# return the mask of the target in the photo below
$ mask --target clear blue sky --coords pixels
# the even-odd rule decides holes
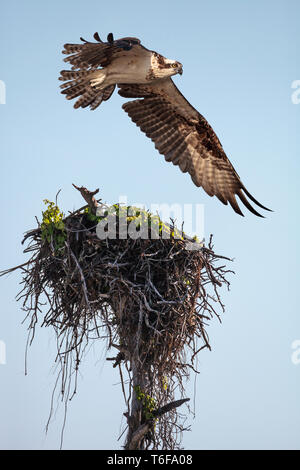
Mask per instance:
[[[204,352],[199,359],[200,375],[197,382],[196,419],[189,419],[193,430],[184,436],[183,444],[186,449],[299,448],[300,424],[300,365],[292,362],[292,342],[300,338],[299,303],[299,140],[300,106],[292,102],[292,82],[300,79],[299,1],[254,0],[170,1],[56,1],[49,2],[12,0],[2,5],[0,34],[1,54],[0,79],[6,84],[6,104],[0,104],[1,128],[1,171],[2,229],[0,234],[1,270],[27,260],[20,244],[23,232],[35,226],[34,216],[41,215],[43,198],[54,199],[57,190],[61,189],[60,204],[65,212],[82,205],[82,200],[70,184],[86,185],[90,190],[99,187],[105,200],[113,204],[121,194],[126,194],[129,202],[158,203],[205,204],[205,236],[213,232],[216,251],[234,258],[231,292],[223,292],[226,309],[221,326],[215,319],[208,329],[213,352]],[[121,109],[123,99],[116,94],[96,111],[76,110],[59,93],[57,76],[63,67],[61,51],[64,42],[77,42],[80,36],[90,39],[95,31],[105,37],[111,30],[117,37],[138,36],[145,46],[184,64],[184,75],[174,80],[188,100],[205,116],[216,131],[226,152],[248,189],[262,202],[276,211],[263,220],[248,213],[244,219],[192,184],[190,178],[165,161]],[[54,381],[55,340],[51,332],[38,328],[35,340],[29,354],[29,375],[24,377],[24,353],[27,327],[20,324],[24,314],[14,299],[20,278],[17,273],[0,280],[1,296],[0,339],[6,343],[7,364],[0,366],[1,395],[0,408],[0,447],[12,449],[58,449],[64,407],[59,406],[47,437],[44,433]],[[66,449],[119,448],[123,441],[117,442],[124,406],[117,373],[105,360],[104,345],[99,343],[91,348],[82,367],[78,395],[69,406],[64,445]],[[192,381],[187,394],[193,396]]]

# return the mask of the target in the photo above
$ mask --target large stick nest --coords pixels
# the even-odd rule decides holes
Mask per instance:
[[[129,414],[134,382],[132,375],[133,362],[143,374],[142,388],[154,401],[157,410],[175,398],[175,390],[181,399],[185,397],[183,379],[188,377],[190,370],[196,370],[195,359],[198,352],[210,344],[204,326],[214,314],[218,316],[217,306],[223,308],[217,289],[223,284],[230,286],[225,276],[228,271],[219,263],[224,257],[215,254],[210,243],[208,247],[198,244],[182,233],[179,239],[174,238],[175,228],[171,222],[169,238],[147,239],[133,238],[99,239],[96,232],[96,223],[86,211],[79,209],[63,219],[64,235],[63,245],[57,250],[55,246],[55,228],[52,236],[45,239],[41,225],[24,236],[29,244],[25,251],[32,253],[29,261],[20,267],[23,272],[23,288],[19,295],[29,319],[30,343],[34,336],[36,322],[41,321],[43,326],[52,326],[57,334],[58,358],[61,365],[61,392],[67,400],[76,390],[78,368],[84,351],[91,338],[106,338],[108,349],[115,347],[119,353],[113,358],[115,366],[119,366],[123,391]],[[163,414],[147,437],[153,448],[177,448],[179,440],[178,433],[184,429],[176,409],[167,414]],[[127,395],[122,372],[124,365],[129,378]],[[45,312],[45,299],[48,307]],[[191,250],[191,243],[196,245]]]

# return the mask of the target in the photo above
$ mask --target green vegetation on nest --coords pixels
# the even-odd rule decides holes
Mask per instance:
[[[52,241],[55,251],[57,252],[63,248],[65,241],[67,237],[63,220],[64,215],[55,203],[45,199],[43,202],[47,205],[47,209],[42,213],[42,219],[41,230],[42,240],[46,241],[50,244]]]
[[[143,408],[143,413],[146,420],[149,420],[154,418],[153,412],[154,412],[157,407],[156,402],[156,400],[149,395],[145,394],[145,392],[141,389],[142,388],[138,385],[134,387],[134,388],[138,400],[141,401]]]

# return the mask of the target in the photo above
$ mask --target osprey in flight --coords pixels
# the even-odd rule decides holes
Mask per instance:
[[[111,32],[108,36],[106,42],[102,41],[96,32],[94,36],[96,42],[90,42],[81,38],[82,44],[65,44],[63,53],[69,55],[63,60],[71,64],[71,70],[63,70],[59,79],[65,82],[60,86],[67,99],[78,98],[74,105],[75,108],[90,106],[92,110],[111,97],[116,85],[120,88],[118,92],[122,97],[138,99],[127,102],[122,106],[132,120],[155,144],[156,149],[165,156],[165,160],[179,166],[182,172],[188,172],[196,186],[201,187],[211,196],[216,196],[225,205],[230,204],[236,213],[243,215],[236,199],[236,195],[249,211],[258,216],[262,217],[252,206],[247,198],[262,209],[269,210],[257,201],[246,189],[225,153],[217,136],[206,120],[183,96],[173,82],[171,76],[182,73],[182,64],[174,60],[167,59],[161,55],[142,46],[139,39],[130,36],[115,41]]]

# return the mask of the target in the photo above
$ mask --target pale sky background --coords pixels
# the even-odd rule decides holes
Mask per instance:
[[[112,204],[124,193],[130,202],[156,203],[205,204],[205,238],[214,233],[215,251],[234,258],[231,291],[222,293],[226,308],[221,326],[215,319],[208,328],[212,350],[199,355],[200,375],[197,380],[196,417],[188,419],[193,431],[184,434],[183,445],[186,449],[300,449],[300,365],[292,362],[292,343],[300,338],[299,303],[299,140],[300,104],[292,103],[292,83],[300,78],[299,0],[256,0],[138,1],[66,0],[49,2],[12,0],[1,4],[0,37],[1,50],[0,79],[6,84],[6,104],[0,104],[1,128],[1,198],[2,202],[1,270],[26,261],[20,242],[25,231],[35,227],[35,216],[40,216],[44,198],[53,199],[60,188],[60,206],[66,212],[82,205],[81,197],[71,186],[72,182],[93,189],[99,187],[104,200]],[[96,111],[76,110],[59,93],[57,77],[63,66],[61,51],[64,42],[77,42],[80,36],[90,40],[96,30],[104,39],[111,30],[117,38],[125,36],[138,36],[145,46],[184,64],[184,74],[174,78],[183,94],[211,123],[247,189],[261,202],[275,210],[262,220],[248,213],[242,218],[192,184],[191,178],[166,162],[121,109],[123,99],[116,94]],[[5,449],[58,449],[64,406],[59,406],[46,437],[45,429],[55,377],[54,369],[55,345],[53,332],[37,327],[35,342],[29,352],[28,376],[24,377],[24,353],[27,334],[20,305],[13,299],[19,288],[20,275],[16,273],[0,280],[1,297],[0,338],[6,345],[6,365],[0,365],[0,448]],[[100,341],[90,349],[82,366],[78,394],[69,406],[64,443],[64,449],[118,449],[124,441],[116,441],[125,422],[120,420],[125,410],[117,372],[105,359],[104,345]],[[186,394],[193,397],[193,379]]]

